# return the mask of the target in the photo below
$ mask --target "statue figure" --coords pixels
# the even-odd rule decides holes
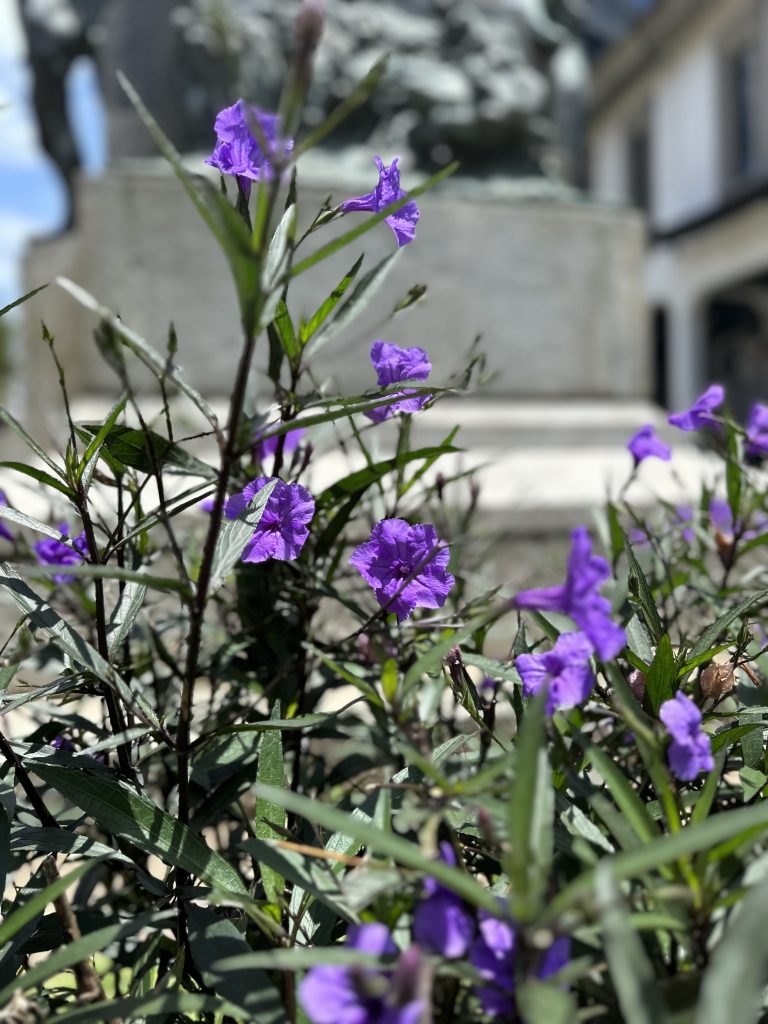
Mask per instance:
[[[70,198],[70,224],[72,219],[71,197],[74,175],[80,165],[79,155],[67,112],[65,82],[72,63],[81,56],[96,58],[98,39],[97,25],[103,10],[109,0],[20,0],[20,14],[28,45],[28,56],[33,78],[32,98],[43,147],[60,171]]]

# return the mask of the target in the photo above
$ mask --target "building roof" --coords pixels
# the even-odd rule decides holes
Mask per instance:
[[[625,87],[631,84],[640,73],[652,65],[680,33],[695,19],[702,16],[714,5],[723,0],[636,0],[589,0],[597,9],[604,5],[605,9],[635,3],[639,6],[645,2],[646,12],[636,11],[636,19],[629,22],[625,32],[599,54],[594,65],[592,111],[596,113],[618,97]]]

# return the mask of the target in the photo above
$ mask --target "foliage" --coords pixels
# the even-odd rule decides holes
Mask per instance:
[[[122,394],[102,424],[67,420],[64,452],[52,456],[5,410],[1,418],[31,448],[29,463],[4,463],[44,489],[69,530],[0,505],[0,522],[14,559],[0,564],[0,588],[20,613],[0,666],[3,712],[24,708],[34,726],[23,739],[0,733],[0,879],[26,881],[6,890],[0,934],[0,1002],[64,1022],[123,1020],[294,1022],[340,1020],[337,1004],[312,1004],[318,987],[364,1006],[367,1022],[520,1020],[532,1024],[583,1020],[717,1024],[765,1020],[768,802],[764,544],[765,480],[744,455],[745,433],[722,414],[709,423],[731,525],[714,515],[710,490],[691,513],[660,504],[645,521],[619,496],[597,523],[612,566],[593,556],[582,531],[563,586],[519,596],[474,593],[460,554],[477,493],[467,487],[467,509],[459,508],[432,467],[455,450],[455,431],[439,446],[412,448],[411,416],[475,381],[477,361],[446,385],[399,379],[359,396],[330,396],[317,385],[323,346],[362,310],[394,261],[365,270],[355,243],[427,186],[310,248],[344,211],[326,206],[298,234],[298,159],[321,129],[285,152],[279,173],[218,191],[191,175],[128,85],[126,89],[230,265],[243,324],[243,343],[225,423],[175,366],[175,332],[163,354],[76,284],[58,282],[97,316],[96,345],[118,378]],[[275,527],[273,495],[302,496],[271,481],[230,504],[257,477],[310,488],[320,452],[347,452],[356,467],[314,494],[309,530],[295,523],[284,554],[243,562],[254,534]],[[394,520],[427,525],[403,581],[431,592],[429,611],[391,613],[376,576],[375,525]],[[350,269],[315,312],[299,317],[290,280],[351,245]],[[688,741],[663,724],[678,690],[703,714],[683,707],[711,771],[681,780],[671,749]],[[605,656],[604,629],[572,673],[564,611],[589,633],[610,620],[627,644]],[[130,382],[137,363],[153,373],[162,413],[150,417]],[[289,79],[281,113],[295,133],[307,76],[300,67]],[[372,454],[386,404],[397,427],[392,456]],[[367,542],[365,580],[349,562],[354,549]],[[509,657],[494,657],[493,628],[510,638]],[[429,574],[448,544],[451,573],[440,563],[440,594]],[[424,294],[417,288],[392,307],[398,319]],[[48,669],[45,685],[26,686],[30,669]],[[572,586],[590,572],[587,605]],[[274,404],[262,402],[268,379]]]

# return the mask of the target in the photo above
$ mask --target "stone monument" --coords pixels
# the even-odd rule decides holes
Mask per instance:
[[[374,337],[427,347],[438,379],[447,380],[478,333],[493,375],[487,387],[488,424],[505,422],[498,446],[619,442],[627,436],[627,405],[642,422],[654,417],[646,401],[651,386],[642,279],[644,228],[638,213],[596,207],[560,176],[577,162],[556,125],[563,97],[577,110],[583,82],[557,79],[564,55],[579,50],[573,26],[542,0],[331,0],[307,109],[309,125],[319,122],[386,49],[393,51],[389,73],[369,104],[353,116],[321,151],[311,151],[298,163],[305,220],[331,193],[333,203],[370,191],[377,179],[372,155],[400,156],[405,189],[456,156],[463,171],[418,201],[422,211],[415,241],[404,250],[363,320],[319,353],[315,370],[352,394],[374,383],[367,352]],[[97,14],[103,34],[98,56],[109,110],[111,165],[103,180],[76,183],[76,230],[30,250],[25,267],[30,288],[61,273],[80,283],[161,349],[172,319],[179,339],[178,361],[196,386],[227,396],[240,343],[234,296],[223,259],[114,80],[114,68],[122,68],[196,172],[208,173],[203,161],[213,147],[213,115],[239,95],[273,109],[285,68],[297,3],[270,0],[108,0]],[[93,318],[57,288],[48,288],[28,304],[24,354],[37,397],[44,385],[55,396],[54,377],[42,382],[38,321],[51,324],[74,391],[106,398],[115,392],[115,377],[92,353]],[[395,246],[384,225],[313,273],[297,279],[293,315],[309,314],[365,247],[367,269]],[[551,410],[567,399],[590,411],[580,427],[551,429]],[[426,298],[382,328],[387,313],[415,281],[427,285]],[[509,398],[526,401],[524,416],[497,417]],[[472,417],[478,436],[488,437],[479,398]],[[355,214],[330,229],[346,230]]]

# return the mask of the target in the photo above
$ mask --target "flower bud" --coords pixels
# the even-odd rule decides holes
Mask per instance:
[[[717,700],[723,695],[734,689],[735,685],[735,679],[734,666],[730,663],[725,664],[712,664],[702,671],[699,682],[703,696],[707,699]]]

